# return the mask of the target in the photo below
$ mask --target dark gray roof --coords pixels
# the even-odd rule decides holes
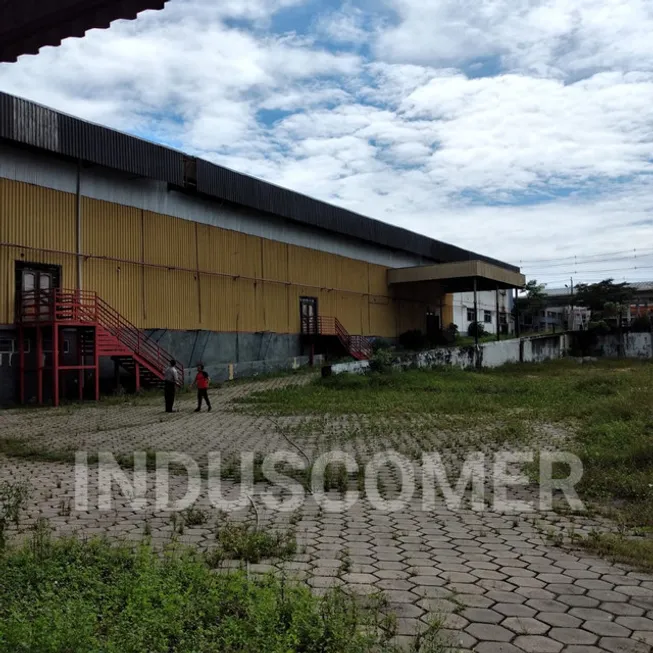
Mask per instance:
[[[149,9],[161,9],[167,0],[0,0],[0,62],[13,62],[20,56],[26,54],[36,54],[42,46],[58,46],[63,39],[74,36],[80,37],[93,28],[106,28],[116,19],[134,19],[139,12]]]
[[[481,260],[518,273],[518,267],[370,218],[206,161],[185,155],[181,152],[61,113],[4,93],[0,93],[0,137],[15,144],[42,149],[76,160],[80,160],[136,175],[163,181],[190,192],[223,200],[275,216],[374,244],[397,251],[405,251],[433,262],[450,262],[470,260]]]

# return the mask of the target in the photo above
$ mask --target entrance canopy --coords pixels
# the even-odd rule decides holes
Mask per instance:
[[[442,293],[454,293],[516,288],[523,288],[526,282],[525,276],[518,272],[479,260],[466,261],[428,265],[394,269],[388,270],[388,284],[397,288],[407,284],[423,286],[437,286]]]

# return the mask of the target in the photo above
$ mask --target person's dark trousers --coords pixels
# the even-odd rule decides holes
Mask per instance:
[[[207,389],[198,389],[197,393],[197,397],[198,401],[197,411],[201,411],[202,401],[203,400],[206,402],[208,409],[211,410],[211,404],[208,395]]]
[[[173,412],[173,408],[175,397],[175,383],[166,381],[164,385],[165,409],[166,412]]]

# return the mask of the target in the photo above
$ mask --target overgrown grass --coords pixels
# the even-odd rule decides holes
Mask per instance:
[[[636,539],[628,538],[618,534],[610,533],[592,533],[589,537],[575,540],[575,545],[609,559],[617,563],[635,563],[639,568],[649,572],[653,572],[653,539]]]
[[[243,572],[214,574],[197,553],[183,549],[171,550],[161,557],[145,543],[135,549],[112,545],[100,539],[84,543],[74,539],[54,540],[39,532],[27,546],[0,555],[0,651],[52,653],[67,653],[73,651],[112,653],[250,653],[255,650],[267,653],[389,653],[397,650],[392,643],[394,620],[380,597],[364,604],[338,589],[318,599],[307,587],[273,576],[251,581]],[[435,628],[425,635],[416,650],[427,653],[446,650]]]
[[[653,364],[647,361],[624,361],[604,360],[581,365],[571,359],[539,364],[511,365],[492,370],[466,371],[454,368],[442,368],[428,371],[412,370],[402,373],[335,376],[317,380],[305,387],[290,387],[252,394],[239,400],[243,409],[284,415],[297,414],[337,416],[351,414],[363,416],[371,426],[377,422],[387,430],[392,428],[392,418],[406,426],[405,420],[420,418],[432,428],[434,418],[450,431],[476,429],[516,444],[524,442],[524,428],[541,424],[554,424],[570,438],[563,446],[572,449],[583,461],[585,472],[578,489],[582,499],[600,504],[627,527],[653,527]]]

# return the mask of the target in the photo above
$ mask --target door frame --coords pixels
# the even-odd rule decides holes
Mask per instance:
[[[28,271],[47,273],[52,274],[52,282],[51,289],[56,289],[60,288],[61,276],[61,266],[57,265],[31,262],[30,261],[16,260],[14,268],[15,270],[15,306],[16,316],[19,316],[21,311],[22,295],[23,292],[22,285],[23,272]]]
[[[300,319],[300,333],[303,335],[310,335],[318,333],[318,297],[301,296],[299,299]],[[302,309],[304,305],[308,305],[313,306],[314,310],[313,321],[313,325],[306,324],[306,328]]]

